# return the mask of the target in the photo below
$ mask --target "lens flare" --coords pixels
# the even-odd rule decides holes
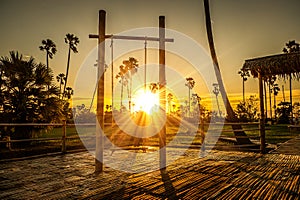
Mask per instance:
[[[158,111],[159,105],[159,94],[157,93],[153,93],[150,91],[138,90],[136,93],[134,100],[134,105],[135,103],[134,110],[135,112],[142,111],[146,112],[147,114],[151,114],[156,111]]]

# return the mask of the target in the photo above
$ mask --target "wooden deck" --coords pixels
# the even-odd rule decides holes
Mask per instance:
[[[88,152],[61,155],[7,162],[0,162],[0,199],[300,199],[300,153],[299,149],[300,143],[300,137],[283,144],[276,150],[268,154],[263,155],[255,153],[219,151],[212,151],[206,156],[200,159],[198,150],[190,149],[180,158],[163,170],[157,170],[152,172],[131,174],[106,167],[104,172],[98,175],[94,174],[94,159]],[[297,147],[294,154],[290,156],[290,151],[285,150]],[[115,152],[113,156],[117,156],[119,152]]]

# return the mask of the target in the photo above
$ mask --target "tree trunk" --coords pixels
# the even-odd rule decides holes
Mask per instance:
[[[293,118],[292,105],[293,107],[292,102],[292,74],[290,74],[289,81],[290,96],[290,107],[291,105],[290,112],[291,122],[293,122]]]
[[[68,78],[69,66],[70,62],[70,58],[71,48],[69,47],[68,55],[67,66],[66,73],[66,77],[64,85],[63,94],[62,96],[64,97],[65,96],[65,92]]]
[[[49,69],[49,54],[47,50],[46,57],[46,66],[47,64],[46,68],[47,66],[47,72]],[[49,84],[47,84],[47,92],[49,89]]]
[[[210,13],[209,4],[209,0],[204,0],[205,15],[206,23],[206,27],[208,40],[212,59],[216,76],[219,86],[223,101],[226,108],[227,113],[228,117],[228,121],[233,122],[237,122],[238,120],[234,112],[228,99],[228,97],[224,87],[221,75],[217,58],[214,46],[213,36],[212,31]],[[252,144],[252,142],[248,139],[250,138],[236,138],[238,144]],[[247,136],[244,131],[234,131],[235,136]],[[232,125],[233,130],[240,130],[242,129],[241,125]]]
[[[243,86],[242,84],[243,88],[243,102],[245,102],[245,82],[243,77],[243,83],[242,81]]]
[[[123,87],[124,82],[123,84],[123,79],[121,76],[121,104],[120,108],[122,109],[120,109],[122,112],[123,102],[123,89],[124,85]]]
[[[270,116],[271,122],[273,125],[272,112],[272,102],[271,98],[272,96],[271,91],[271,87],[269,82],[269,102],[270,106],[269,104],[270,108]]]
[[[264,81],[264,92],[265,106],[265,119],[268,119],[268,115],[267,100],[267,92],[266,85],[266,81]]]

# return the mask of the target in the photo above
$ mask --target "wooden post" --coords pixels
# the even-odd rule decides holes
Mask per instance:
[[[62,150],[61,148],[62,153],[66,153],[66,120],[63,120],[62,129]]]
[[[258,77],[259,79],[259,90],[260,108],[260,142],[261,144],[260,149],[262,154],[266,153],[266,152],[265,145],[266,147],[265,140],[265,121],[264,108],[264,104],[263,87],[263,83],[261,74],[259,73]]]
[[[97,111],[96,116],[97,120],[96,127],[96,142],[95,163],[95,173],[98,173],[103,172],[103,151],[104,147],[103,143],[104,119],[104,71],[105,65],[104,67],[105,47],[105,29],[106,13],[103,9],[99,11],[98,44],[98,73],[97,78],[98,76],[97,101]]]
[[[166,91],[165,84],[166,86],[165,67],[165,16],[159,16],[159,73],[160,93],[160,109],[162,109],[162,112],[166,113]],[[160,144],[160,168],[165,170],[166,166],[166,123],[164,123],[163,127],[160,132],[159,142]]]
[[[291,121],[290,119],[292,125],[293,123],[293,113],[292,108],[293,104],[292,95],[292,74],[290,74],[289,80],[290,94],[290,104],[291,108],[290,112],[291,111],[290,115]]]

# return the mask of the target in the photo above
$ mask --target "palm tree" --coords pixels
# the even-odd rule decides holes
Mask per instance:
[[[187,86],[189,90],[188,99],[189,99],[188,102],[188,116],[190,116],[190,101],[191,99],[190,94],[191,88],[192,90],[195,84],[195,82],[193,78],[191,77],[187,77],[189,78],[186,78],[187,83],[186,81],[185,86]]]
[[[243,93],[243,102],[245,102],[245,81],[247,81],[247,77],[251,77],[250,76],[249,70],[242,68],[238,71],[238,75],[239,73],[242,79]]]
[[[49,68],[49,58],[52,59],[54,54],[57,52],[56,46],[54,42],[50,39],[45,39],[47,40],[42,40],[42,45],[38,48],[42,51],[46,51],[46,64],[48,70]]]
[[[170,115],[171,113],[171,109],[172,111],[171,105],[172,107],[173,94],[169,93],[168,93],[167,97],[169,112]]]
[[[283,52],[286,53],[293,53],[300,52],[300,44],[298,43],[294,40],[293,40],[286,43],[286,47],[283,48]],[[290,112],[291,110],[292,112],[292,74],[290,74],[289,82],[290,96],[290,106],[291,104]],[[291,112],[291,117],[292,119],[293,117],[293,113]]]
[[[77,37],[73,34],[67,33],[65,39],[65,43],[69,45],[68,52],[68,58],[67,63],[66,76],[64,84],[63,94],[65,94],[67,82],[68,80],[69,71],[70,59],[71,51],[72,49],[73,53],[78,53],[77,46],[79,42],[79,38]]]
[[[54,54],[57,52],[56,46],[54,42],[50,39],[45,39],[47,40],[42,40],[42,45],[40,46],[39,47],[40,50],[43,51],[45,50],[46,52],[46,65],[48,71],[49,68],[49,58],[52,59]],[[49,86],[47,86],[47,89],[49,89]]]
[[[128,83],[126,76],[125,78],[125,73],[126,75],[127,71],[124,65],[122,65],[119,67],[120,71],[116,76],[115,78],[120,80],[119,81],[121,84],[121,103],[120,107],[122,111],[123,105],[123,90],[124,86],[127,86],[128,88],[127,81]]]
[[[130,82],[129,88],[127,88],[128,90],[129,107],[129,111],[131,112],[131,106],[132,90],[132,77],[135,73],[136,74],[138,67],[138,63],[137,59],[133,58],[134,57],[129,57],[129,60],[124,60],[123,63],[125,66],[126,76],[129,78]]]
[[[58,122],[63,115],[62,110],[62,101],[58,99],[59,92],[57,87],[51,84],[53,77],[50,69],[48,69],[44,64],[36,63],[32,57],[28,60],[24,60],[22,56],[17,52],[10,52],[10,57],[0,57],[0,70],[2,74],[1,79],[4,82],[1,86],[1,94],[2,94],[0,106],[1,107],[0,112],[1,119],[6,120],[0,122],[17,123],[45,123]],[[26,127],[15,127],[14,137],[19,138],[26,138],[30,137],[30,128]]]
[[[274,85],[276,80],[276,76],[271,76],[267,78],[268,82],[269,92],[269,96],[270,112],[270,118],[272,123],[273,123],[272,116],[272,91],[273,85]]]
[[[64,85],[65,77],[66,76],[62,73],[60,73],[60,74],[56,76],[57,82],[59,82],[59,90],[61,98],[62,98],[63,95],[61,95],[62,93],[62,85]]]
[[[214,87],[213,92],[215,94],[216,98],[217,106],[219,114],[220,118],[221,116],[221,112],[218,99],[218,95],[220,91],[219,89],[219,85],[216,83],[214,83],[213,86]]]
[[[277,119],[276,106],[276,97],[278,94],[280,90],[280,89],[277,83],[276,82],[273,86],[272,91],[273,89],[274,101],[274,107],[273,105],[274,109],[275,121]]]
[[[159,84],[157,83],[150,83],[149,88],[151,92],[155,94],[156,92],[159,88]]]
[[[67,97],[67,99],[71,99],[71,97],[74,93],[73,89],[71,87],[67,87],[66,90],[65,95],[63,95]]]
[[[214,69],[217,79],[222,97],[224,104],[226,108],[228,120],[234,122],[238,120],[232,108],[227,95],[223,82],[219,66],[215,50],[213,37],[211,24],[210,11],[209,4],[209,0],[204,0],[205,16],[207,35],[210,49],[211,55],[213,61]],[[240,144],[251,144],[252,142],[247,138],[237,138],[237,142]],[[235,136],[246,136],[245,132],[243,131],[234,131]],[[233,130],[240,130],[243,128],[239,125],[232,125]]]

